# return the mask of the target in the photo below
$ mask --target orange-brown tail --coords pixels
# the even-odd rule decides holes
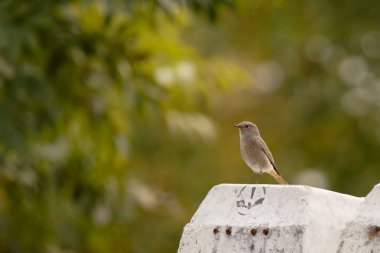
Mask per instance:
[[[268,172],[271,176],[272,176],[281,184],[288,185],[288,184],[276,170],[272,170]]]

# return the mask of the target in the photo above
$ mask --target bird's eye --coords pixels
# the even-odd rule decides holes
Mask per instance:
[[[249,128],[249,127],[248,123],[246,126],[245,124],[245,128]]]

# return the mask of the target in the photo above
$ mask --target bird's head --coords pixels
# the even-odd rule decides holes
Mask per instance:
[[[244,121],[234,126],[240,129],[240,133],[245,134],[249,134],[247,133],[254,134],[259,134],[259,131],[256,125],[248,121]]]

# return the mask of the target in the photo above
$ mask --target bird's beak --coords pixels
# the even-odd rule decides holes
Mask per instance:
[[[234,127],[239,128],[241,127],[238,125],[234,125]]]

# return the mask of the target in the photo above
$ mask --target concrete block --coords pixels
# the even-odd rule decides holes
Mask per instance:
[[[341,233],[339,246],[337,252],[340,253],[373,253],[380,252],[380,183],[373,188],[373,189],[367,196],[364,200],[360,205],[358,209],[357,214],[351,222],[347,224],[346,228]]]
[[[327,253],[335,252],[338,247],[340,233],[347,223],[352,220],[362,199],[321,189],[306,186],[292,185],[287,186],[279,185],[242,185],[222,184],[212,188],[189,223],[184,228],[178,251],[182,253],[203,252],[287,252]]]

